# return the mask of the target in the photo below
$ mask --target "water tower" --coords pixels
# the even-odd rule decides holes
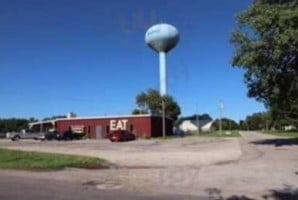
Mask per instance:
[[[159,53],[159,57],[160,79],[160,95],[163,96],[167,94],[167,83],[166,62],[166,54],[176,46],[179,40],[179,33],[177,29],[173,26],[169,24],[156,24],[158,25],[154,25],[148,29],[145,35],[145,41],[147,45],[155,51]],[[165,137],[165,103],[163,100],[162,104],[163,120],[163,137]]]

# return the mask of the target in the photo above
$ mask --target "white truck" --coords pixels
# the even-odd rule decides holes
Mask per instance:
[[[23,130],[20,132],[15,132],[7,133],[6,137],[9,139],[11,139],[13,141],[17,141],[21,139],[28,139],[41,140],[45,140],[45,133],[32,131],[33,130]]]

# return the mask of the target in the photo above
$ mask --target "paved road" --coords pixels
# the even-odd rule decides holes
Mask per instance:
[[[181,199],[186,200],[207,200],[207,197],[203,197],[184,195],[163,195],[149,196],[149,194],[145,195],[129,192],[118,190],[99,190],[94,187],[90,186],[86,186],[68,182],[48,180],[38,180],[27,178],[26,179],[18,177],[1,175],[0,180],[0,199],[3,200],[70,200],[119,200],[117,199],[126,200],[181,200]]]
[[[245,141],[249,143],[249,142],[253,142],[262,140],[271,139],[277,138],[277,136],[275,136],[267,134],[263,134],[253,131],[241,131],[239,132],[242,137]]]

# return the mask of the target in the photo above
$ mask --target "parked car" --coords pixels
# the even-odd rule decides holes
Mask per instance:
[[[48,140],[61,140],[62,136],[62,134],[60,132],[56,131],[50,131],[46,133],[45,134],[45,139]]]
[[[70,131],[66,131],[61,135],[61,139],[64,140],[71,140],[75,139],[77,140],[82,139],[85,135],[85,133],[81,133]]]
[[[174,136],[179,137],[184,137],[185,136],[185,132],[181,129],[179,128],[175,128],[173,131]]]
[[[24,130],[20,132],[12,132],[7,134],[7,138],[11,139],[13,141],[17,141],[21,139],[30,139],[41,140],[45,140],[45,133],[32,131],[33,130]]]
[[[108,134],[108,138],[109,138],[111,142],[115,142],[128,141],[134,140],[136,139],[135,135],[127,131],[123,130],[116,130],[118,131],[114,131]]]

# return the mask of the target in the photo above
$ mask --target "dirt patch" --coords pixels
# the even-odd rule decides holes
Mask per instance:
[[[183,138],[163,141],[145,140],[139,140],[127,143],[112,143],[107,140],[72,141],[70,142],[58,141],[48,142],[22,141],[16,143],[8,141],[1,144],[4,148],[28,151],[52,152],[54,153],[73,154],[99,157],[108,161],[113,165],[122,168],[159,168],[186,166],[195,166],[195,167],[217,163],[228,162],[239,159],[242,153],[238,139],[225,139]]]

